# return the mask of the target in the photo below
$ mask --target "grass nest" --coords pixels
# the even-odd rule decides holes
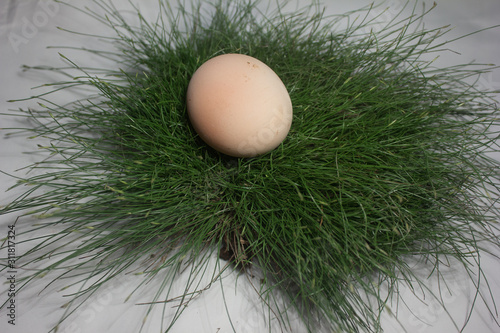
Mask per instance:
[[[490,245],[499,246],[496,223],[500,215],[497,204],[500,165],[486,153],[499,150],[496,144],[499,114],[491,92],[475,89],[469,80],[490,69],[469,64],[436,69],[428,56],[448,47],[439,39],[448,29],[425,29],[421,23],[426,12],[419,13],[416,5],[410,17],[396,17],[377,32],[369,28],[377,18],[371,18],[369,8],[346,15],[327,17],[316,4],[287,14],[284,4],[265,13],[260,2],[242,1],[172,6],[168,1],[160,1],[158,19],[152,23],[138,12],[138,24],[132,26],[111,2],[97,0],[100,11],[83,10],[94,19],[108,26],[114,37],[93,36],[110,40],[115,51],[80,50],[116,62],[116,68],[94,68],[76,62],[61,54],[67,65],[49,70],[69,75],[70,80],[50,84],[54,91],[33,97],[41,106],[37,109],[20,109],[9,113],[28,118],[33,125],[23,128],[48,156],[29,167],[44,171],[18,179],[18,186],[29,185],[28,189],[1,209],[2,214],[18,212],[26,225],[33,214],[39,218],[24,234],[39,242],[17,260],[25,267],[37,266],[36,272],[24,278],[25,285],[48,272],[59,272],[56,280],[70,275],[87,284],[69,302],[74,305],[141,261],[145,280],[163,275],[162,291],[170,288],[181,266],[192,265],[191,275],[203,275],[210,255],[232,263],[223,269],[239,269],[244,275],[260,272],[262,287],[256,289],[271,308],[277,290],[289,305],[278,309],[277,316],[286,325],[288,308],[295,308],[310,332],[318,325],[343,332],[381,332],[380,313],[402,283],[425,285],[408,264],[409,258],[418,258],[439,275],[442,263],[453,259],[473,276],[477,253]],[[275,71],[289,90],[294,112],[292,128],[284,142],[272,152],[253,158],[237,158],[220,154],[203,143],[190,125],[186,111],[186,90],[191,76],[204,61],[224,53],[244,53],[263,61]],[[81,89],[94,92],[69,104],[58,105],[49,97],[61,90]],[[151,302],[157,304],[169,299],[159,291]],[[381,296],[380,284],[388,285],[388,296]],[[163,328],[166,332],[174,327],[174,320]],[[58,230],[38,237],[43,230]]]

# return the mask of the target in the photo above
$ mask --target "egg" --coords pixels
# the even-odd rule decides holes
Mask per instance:
[[[212,58],[201,65],[194,73],[189,83],[187,91],[187,109],[190,122],[197,133],[205,143],[220,152],[235,157],[252,157],[266,153],[276,148],[285,138],[290,130],[293,114],[291,99],[285,86],[276,73],[268,66],[256,58],[241,54],[224,54]]]

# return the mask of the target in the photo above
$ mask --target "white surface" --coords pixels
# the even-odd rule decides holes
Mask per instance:
[[[47,5],[48,0],[18,2],[14,7],[8,6],[16,1],[1,0],[0,9],[0,111],[16,107],[34,105],[33,100],[13,105],[6,100],[26,97],[33,94],[32,87],[48,82],[52,78],[36,73],[23,72],[20,68],[22,64],[39,65],[61,65],[57,50],[45,48],[50,45],[84,45],[86,38],[77,38],[57,30],[56,26],[83,28],[86,32],[99,31],[100,27],[88,24],[87,19],[74,11],[59,5]],[[171,332],[232,332],[221,295],[222,285],[234,327],[237,332],[265,332],[264,320],[261,315],[262,305],[246,278],[240,277],[235,288],[236,274],[226,275],[222,283],[217,282],[188,307]],[[126,276],[112,284],[87,303],[61,328],[60,332],[137,332],[145,313],[145,307],[133,304],[149,300],[146,292],[123,304],[125,297],[141,277]],[[34,284],[15,299],[18,303],[16,326],[8,325],[5,310],[0,311],[0,333],[47,332],[64,311],[59,307],[67,301],[63,292],[56,291],[63,285],[54,285],[39,295],[41,285]],[[500,23],[500,2],[496,0],[436,0],[438,6],[424,19],[428,27],[436,27],[450,24],[455,27],[448,39]],[[436,64],[464,63],[474,60],[484,63],[500,63],[500,29],[496,28],[456,42],[449,46],[461,54],[446,52]],[[426,299],[427,305],[412,299],[410,291],[402,289],[401,293],[408,297],[413,314],[406,310],[404,304],[399,306],[398,317],[409,332],[456,332],[455,328],[443,309],[434,301]],[[471,302],[473,289],[461,272],[451,273],[453,277],[449,287],[454,294],[443,293],[443,301],[460,328]],[[0,135],[0,169],[10,172],[29,163],[34,158],[21,152],[35,149],[36,143],[22,138],[6,139]],[[482,303],[479,299],[465,333],[485,333],[499,331]],[[500,296],[500,276],[497,272],[498,260],[484,255],[482,263],[495,296]],[[353,1],[329,0],[324,2],[328,14],[341,14],[349,10],[368,5],[370,1],[357,0]],[[378,7],[373,13],[379,13],[381,19],[391,19],[406,1],[389,0],[385,3],[393,8],[383,12],[386,6]],[[482,79],[479,84],[488,89],[500,89],[500,71],[496,70]],[[144,332],[158,332],[163,308],[159,307],[148,319]],[[0,205],[13,196],[2,192],[13,184],[13,180],[0,174]],[[386,332],[402,332],[401,328],[387,314],[383,321]],[[12,223],[15,216],[0,216],[0,238],[5,237],[7,230],[6,225]],[[12,119],[0,115],[0,128],[15,125]],[[140,2],[140,7],[151,12],[155,1],[149,0]],[[89,0],[81,0],[78,5],[88,4],[91,8],[96,6]],[[116,5],[120,8],[126,6],[126,1],[116,0]],[[155,291],[156,280],[151,282],[151,293]],[[1,287],[0,303],[6,298]],[[18,245],[18,251],[25,251],[25,245]],[[428,285],[435,286],[436,281],[431,280]],[[298,325],[294,332],[303,332]],[[390,307],[396,313],[396,304]],[[1,281],[7,279],[2,272]],[[419,322],[414,315],[424,320]],[[273,332],[280,332],[276,326]]]

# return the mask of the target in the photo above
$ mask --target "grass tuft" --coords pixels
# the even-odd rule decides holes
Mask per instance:
[[[416,5],[410,17],[397,17],[381,31],[370,30],[369,8],[346,16],[325,17],[318,5],[286,13],[284,4],[266,13],[259,2],[243,1],[187,5],[160,0],[158,19],[152,23],[138,13],[139,23],[133,27],[109,1],[97,0],[100,13],[80,8],[97,21],[107,24],[116,37],[108,37],[116,51],[82,50],[117,62],[117,70],[80,66],[61,53],[67,68],[31,68],[67,73],[69,80],[51,84],[53,91],[35,97],[41,108],[14,111],[36,124],[23,130],[50,156],[30,166],[30,170],[44,171],[20,180],[17,186],[29,185],[28,190],[0,210],[1,214],[16,212],[41,219],[26,233],[39,243],[23,255],[25,267],[39,267],[24,283],[51,272],[58,272],[56,279],[71,277],[85,286],[68,303],[78,304],[140,261],[145,283],[159,273],[165,280],[150,306],[172,300],[164,294],[182,268],[188,267],[193,278],[187,282],[186,291],[196,276],[219,273],[206,271],[209,257],[215,253],[232,267],[250,275],[259,270],[263,277],[260,292],[264,301],[273,307],[276,288],[297,309],[309,330],[314,331],[317,324],[344,332],[380,332],[380,313],[402,283],[426,288],[407,262],[412,257],[425,262],[439,275],[439,266],[453,259],[474,278],[477,255],[491,245],[497,246],[499,163],[488,156],[487,151],[498,151],[498,112],[492,93],[475,89],[469,82],[492,68],[471,64],[436,69],[428,57],[448,47],[441,39],[448,29],[424,29]],[[285,83],[295,108],[291,132],[278,149],[250,160],[229,157],[210,149],[198,138],[187,118],[185,96],[191,74],[206,60],[223,53],[241,53],[256,57],[271,67]],[[62,106],[51,101],[50,96],[58,91],[79,88],[91,89],[88,97]],[[277,315],[286,327],[286,308],[278,308]],[[379,287],[387,282],[390,296],[382,296]],[[162,329],[169,330],[182,311],[181,306],[176,317]],[[58,232],[36,236],[47,229]],[[184,303],[197,293],[186,293]],[[337,27],[348,21],[346,29]]]

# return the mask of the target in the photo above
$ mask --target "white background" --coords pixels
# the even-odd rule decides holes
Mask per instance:
[[[94,46],[84,45],[87,39],[74,37],[57,29],[58,26],[74,28],[88,32],[102,33],[101,27],[90,22],[87,18],[71,9],[58,5],[48,5],[48,0],[28,1],[1,0],[0,9],[0,112],[19,107],[36,106],[33,101],[11,104],[7,100],[27,97],[34,94],[32,87],[49,82],[51,78],[45,74],[21,71],[21,65],[62,65],[56,49],[46,49],[51,45]],[[220,295],[222,285],[234,328],[238,332],[265,332],[264,320],[260,314],[263,308],[247,278],[240,277],[235,287],[237,275],[226,273],[222,283],[217,282],[190,305],[174,327],[171,332],[232,332],[231,324],[228,320],[225,305]],[[141,278],[127,275],[93,298],[84,306],[61,328],[60,332],[137,332],[144,317],[146,307],[133,304],[148,300],[148,291],[124,303],[124,298]],[[0,333],[47,332],[62,315],[61,305],[67,301],[64,292],[56,291],[66,284],[56,285],[39,294],[45,281],[34,283],[15,299],[18,303],[16,326],[8,325],[5,310],[0,311]],[[438,6],[425,18],[426,26],[433,28],[450,24],[454,28],[444,39],[450,39],[500,23],[500,2],[496,0],[436,0]],[[404,305],[391,304],[392,313],[398,311],[398,317],[408,332],[453,332],[457,331],[446,312],[428,296],[423,303],[413,298],[409,290],[401,290],[413,312],[406,310]],[[460,54],[446,51],[435,64],[465,63],[475,60],[481,63],[500,63],[500,28],[495,28],[455,42],[448,46]],[[452,292],[443,294],[443,299],[451,316],[461,329],[473,297],[473,288],[462,271],[448,273],[453,275],[449,287]],[[6,139],[0,130],[0,170],[11,172],[28,164],[37,157],[21,153],[36,149],[36,142],[21,137]],[[479,299],[470,321],[464,332],[499,332],[485,306]],[[500,296],[500,275],[498,271],[498,260],[484,254],[482,264],[495,297]],[[357,1],[325,0],[326,14],[338,14],[369,5],[371,1]],[[406,1],[388,0],[384,6],[378,7],[372,12],[380,14],[380,19],[391,19]],[[500,89],[500,71],[496,70],[482,78],[478,84],[485,89]],[[13,194],[3,192],[15,182],[10,178],[0,174],[0,205],[12,199]],[[144,332],[159,332],[161,312],[161,307],[148,318]],[[383,319],[385,332],[402,332],[387,310]],[[0,239],[7,234],[7,225],[12,223],[16,216],[0,216]],[[140,2],[140,6],[147,14],[154,14],[154,0]],[[16,124],[10,117],[0,116],[0,129]],[[150,287],[151,293],[155,292],[159,280],[153,280]],[[126,1],[115,0],[117,8],[126,7]],[[96,7],[91,1],[79,1],[78,5],[88,4],[92,8]],[[5,300],[4,285],[1,286],[0,303]],[[432,288],[436,287],[436,281],[431,279],[427,284]],[[294,332],[304,332],[300,326],[295,326]],[[487,299],[488,306],[493,307],[492,299]],[[19,245],[18,251],[25,250],[24,245]],[[4,282],[7,278],[2,275],[0,281]],[[280,332],[275,324],[273,331]],[[384,11],[388,4],[392,9]]]

